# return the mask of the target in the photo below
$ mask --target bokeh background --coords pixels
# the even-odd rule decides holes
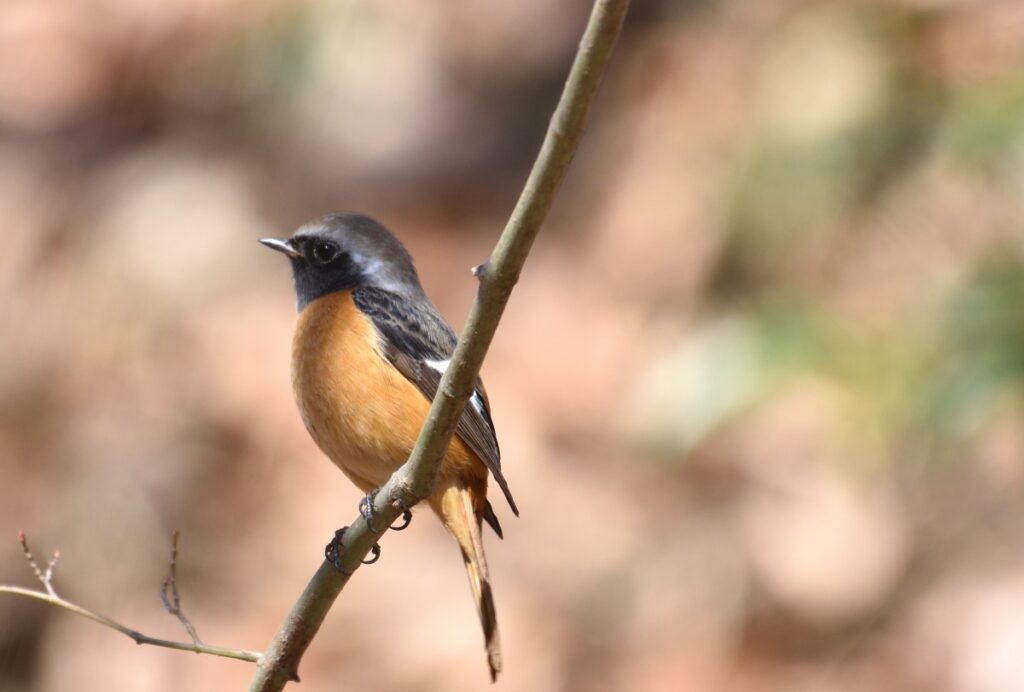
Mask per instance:
[[[1024,687],[1024,5],[1018,0],[636,0],[580,152],[510,304],[484,369],[520,520],[496,501],[508,538],[487,537],[507,667],[497,689],[541,691],[636,690],[1013,692]],[[587,1],[4,0],[0,19],[0,582],[34,585],[14,537],[23,527],[39,553],[61,548],[56,586],[66,596],[155,636],[185,637],[158,599],[173,530],[181,529],[180,580],[184,605],[207,643],[262,650],[316,567],[332,530],[354,517],[358,494],[309,441],[293,405],[288,368],[294,305],[286,263],[254,242],[332,210],[365,210],[393,228],[414,252],[427,290],[457,328],[476,290],[469,271],[493,246],[533,159],[589,9]],[[424,512],[407,533],[386,535],[382,561],[353,578],[303,662],[301,690],[488,690],[480,632],[455,544]],[[253,670],[244,663],[144,647],[65,612],[10,596],[0,597],[0,691],[244,690]]]

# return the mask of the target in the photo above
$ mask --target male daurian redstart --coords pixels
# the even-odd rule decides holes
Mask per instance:
[[[292,366],[293,385],[302,419],[316,444],[363,492],[373,493],[408,459],[457,340],[454,333],[424,293],[409,252],[391,232],[369,217],[352,214],[332,214],[304,225],[290,239],[261,239],[263,244],[288,256],[292,266],[299,314],[293,343]],[[519,513],[501,469],[499,451],[486,393],[479,380],[445,456],[429,504],[459,544],[483,629],[492,681],[502,667],[494,603],[481,537],[482,520],[487,522],[500,538],[503,532],[486,495],[490,471],[515,514]],[[372,507],[372,498],[361,507]]]

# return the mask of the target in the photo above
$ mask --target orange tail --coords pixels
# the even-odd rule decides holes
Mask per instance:
[[[481,539],[481,517],[475,510],[471,491],[462,484],[456,482],[444,485],[432,497],[432,504],[448,530],[456,539],[460,547],[483,630],[491,675],[493,683],[502,668],[500,645],[494,602],[489,579],[489,573]]]

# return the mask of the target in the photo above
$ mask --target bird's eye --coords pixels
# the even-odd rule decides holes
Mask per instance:
[[[320,264],[327,264],[333,261],[338,256],[338,246],[334,243],[323,241],[317,241],[312,248],[312,256],[315,261]]]

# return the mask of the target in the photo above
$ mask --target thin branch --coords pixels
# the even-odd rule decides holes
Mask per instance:
[[[583,133],[585,120],[607,65],[629,5],[629,0],[596,0],[561,97],[536,160],[516,206],[489,260],[472,271],[480,281],[478,295],[410,458],[381,489],[374,502],[374,519],[376,527],[386,527],[396,519],[404,507],[410,507],[428,496],[458,420],[472,392],[476,379],[509,297]],[[341,566],[350,574],[343,574],[324,561],[292,609],[267,652],[260,660],[250,691],[265,692],[282,690],[289,680],[298,681],[298,664],[334,601],[379,537],[370,531],[366,519],[360,515],[344,533]]]
[[[57,595],[52,585],[53,573],[60,556],[59,550],[55,551],[52,558],[48,563],[45,573],[39,568],[29,547],[24,531],[19,531],[18,536],[18,540],[24,555],[31,568],[40,582],[44,585],[47,593],[51,596],[56,597]]]
[[[201,646],[203,643],[199,637],[195,628],[181,610],[179,593],[177,586],[176,570],[178,554],[179,531],[176,530],[173,535],[171,556],[169,567],[169,574],[162,585],[160,596],[166,610],[181,622],[194,644]]]
[[[209,646],[201,643],[195,637],[192,643],[159,639],[145,635],[107,617],[84,608],[59,596],[52,584],[53,572],[59,556],[56,551],[45,572],[40,569],[28,547],[27,540],[23,532],[19,532],[19,541],[31,568],[47,591],[43,591],[8,585],[0,585],[0,593],[8,593],[36,599],[64,609],[84,617],[127,636],[140,645],[144,644],[173,649],[218,656],[252,662],[258,662],[262,655],[258,652]]]
[[[111,619],[77,605],[58,596],[52,596],[46,592],[8,585],[0,585],[0,593],[9,593],[36,599],[80,615],[129,637],[138,644],[144,644],[179,650],[212,655],[252,662],[258,662],[261,656],[259,652],[200,645],[194,643],[165,640],[148,636],[121,624]]]

